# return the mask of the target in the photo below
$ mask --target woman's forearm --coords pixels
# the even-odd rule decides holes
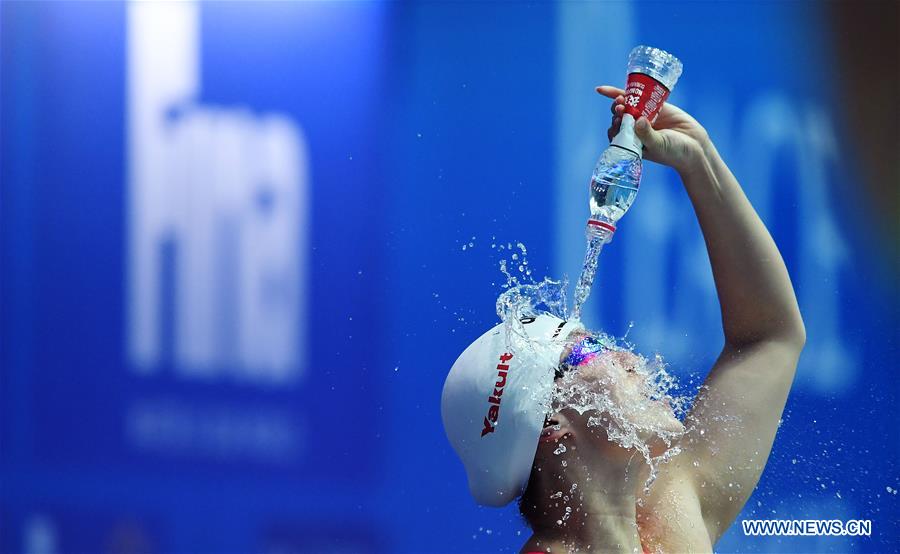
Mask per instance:
[[[711,141],[706,140],[691,159],[679,172],[694,208],[706,243],[721,307],[726,344],[737,347],[764,340],[786,340],[802,345],[805,340],[805,332],[794,292],[783,260],[773,240],[744,193],[736,179],[719,155]]]

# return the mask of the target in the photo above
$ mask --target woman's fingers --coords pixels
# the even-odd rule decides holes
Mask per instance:
[[[624,98],[625,91],[617,87],[606,85],[598,86],[595,90],[600,94],[609,98],[615,99],[618,96],[623,96]]]
[[[619,115],[613,117],[611,125],[608,130],[608,138],[611,143],[612,140],[618,132],[621,125],[622,117]]]
[[[643,116],[638,119],[635,125],[635,132],[642,141],[647,151],[652,153],[657,156],[664,155],[668,155],[670,149],[669,144],[669,140],[666,135],[654,129],[647,118]]]
[[[600,94],[613,99],[613,102],[610,108],[612,115],[612,121],[607,133],[610,142],[618,132],[625,109],[625,101],[624,90],[612,86],[604,85],[596,87],[596,91]]]

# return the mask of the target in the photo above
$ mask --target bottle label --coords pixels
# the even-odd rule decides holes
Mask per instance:
[[[652,124],[669,95],[669,90],[650,76],[640,73],[632,73],[628,75],[625,98],[625,112],[632,115],[636,121],[641,116],[647,117]]]

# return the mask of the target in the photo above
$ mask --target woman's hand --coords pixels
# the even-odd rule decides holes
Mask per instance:
[[[673,104],[665,103],[652,126],[644,116],[636,122],[635,132],[644,144],[644,159],[670,166],[682,173],[686,171],[702,156],[709,139],[705,129],[691,116]],[[611,109],[613,115],[608,134],[609,141],[618,133],[625,109],[625,90],[611,86],[600,86],[595,89],[600,94],[614,100]]]

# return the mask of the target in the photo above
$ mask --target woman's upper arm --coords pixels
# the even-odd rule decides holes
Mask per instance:
[[[686,420],[687,433],[682,443],[683,453],[697,470],[696,481],[697,491],[708,527],[718,532],[718,536],[710,536],[713,543],[725,532],[751,495],[766,465],[793,380],[801,346],[792,341],[767,340],[740,348],[726,347],[711,371]]]

